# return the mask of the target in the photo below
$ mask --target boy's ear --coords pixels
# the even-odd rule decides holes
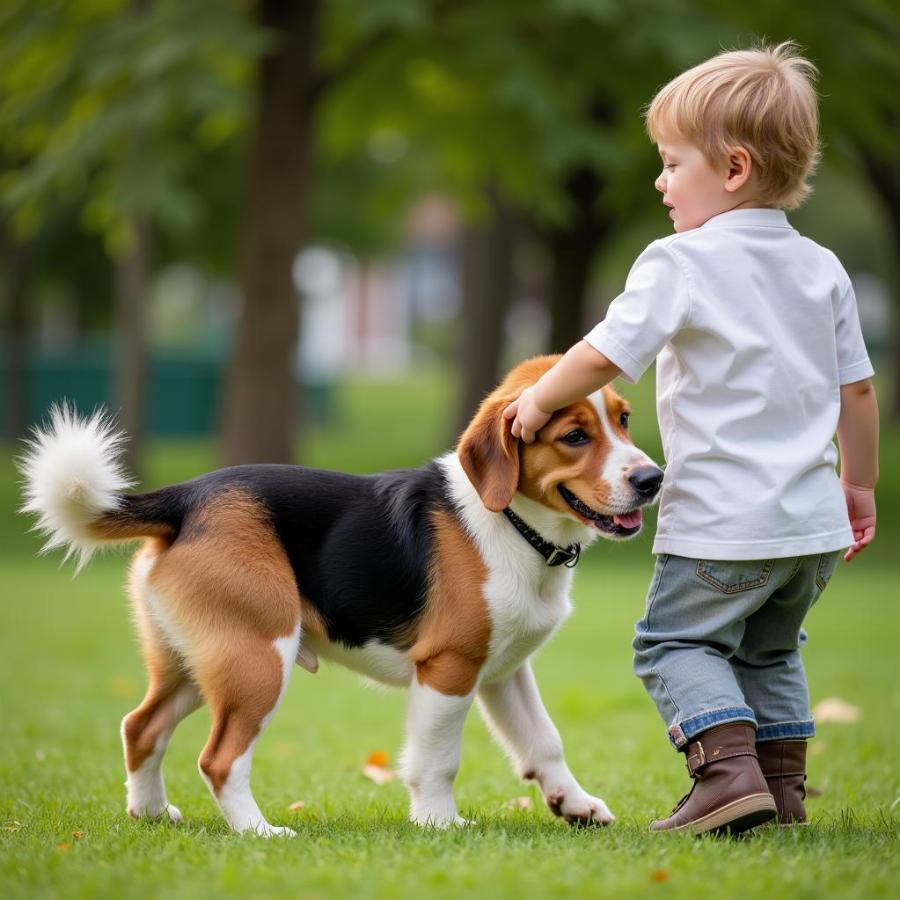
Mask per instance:
[[[726,176],[725,189],[730,192],[738,191],[748,181],[752,173],[753,163],[749,152],[741,145],[730,148],[726,162],[727,172]]]
[[[465,472],[488,510],[498,512],[508,506],[517,490],[520,472],[519,451],[519,441],[511,435],[512,421],[503,418],[503,411],[514,398],[504,398],[500,399],[489,397],[482,404],[478,412],[461,437],[457,447],[457,455]]]

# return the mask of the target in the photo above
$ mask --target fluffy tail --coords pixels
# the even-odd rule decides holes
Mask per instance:
[[[58,547],[67,547],[65,559],[76,556],[76,573],[88,562],[97,548],[111,538],[97,528],[99,522],[127,505],[122,493],[134,485],[123,469],[119,459],[126,436],[116,428],[109,416],[100,409],[87,418],[80,417],[74,408],[62,403],[51,408],[49,426],[36,427],[19,464],[25,481],[24,488],[25,502],[21,511],[38,515],[34,529],[47,535],[42,554]]]

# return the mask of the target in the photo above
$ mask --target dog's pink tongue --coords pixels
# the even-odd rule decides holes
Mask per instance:
[[[642,520],[642,514],[640,509],[638,509],[626,514],[613,516],[613,522],[621,527],[628,529],[634,528],[641,524]]]

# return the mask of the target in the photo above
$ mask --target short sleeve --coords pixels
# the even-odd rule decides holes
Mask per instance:
[[[661,242],[655,242],[648,247],[635,262],[628,276],[623,292],[611,302],[605,317],[584,339],[619,368],[627,381],[635,383],[651,364],[662,349],[686,323],[690,312],[690,292],[686,273],[672,251]]]
[[[865,345],[860,324],[855,295],[849,278],[841,267],[842,278],[839,283],[839,298],[835,307],[835,323],[836,347],[839,383],[843,385],[853,383],[871,377],[874,373]]]

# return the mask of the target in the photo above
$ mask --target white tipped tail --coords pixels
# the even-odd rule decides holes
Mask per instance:
[[[77,555],[76,572],[80,571],[103,541],[93,533],[90,526],[102,515],[120,508],[122,492],[133,486],[120,464],[119,458],[126,435],[116,429],[109,416],[102,410],[95,411],[90,417],[80,417],[74,408],[61,403],[50,408],[50,426],[37,426],[18,465],[25,479],[23,512],[38,515],[35,529],[48,536],[41,553],[60,547],[67,547],[65,560]]]

